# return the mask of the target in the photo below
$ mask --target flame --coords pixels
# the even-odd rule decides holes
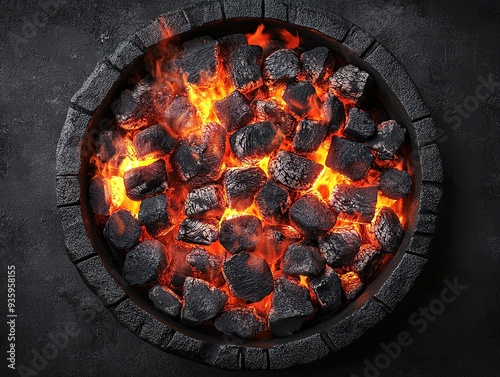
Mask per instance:
[[[258,45],[262,47],[264,49],[266,48],[272,36],[271,34],[264,32],[265,28],[265,24],[260,24],[254,33],[250,33],[246,34],[247,41],[249,45]]]
[[[295,36],[287,30],[286,29],[282,29],[278,31],[281,40],[285,43],[285,47],[289,49],[294,49],[300,46],[300,40],[298,32],[297,31]]]

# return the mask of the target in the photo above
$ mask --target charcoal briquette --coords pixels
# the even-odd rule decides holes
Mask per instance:
[[[215,102],[214,106],[216,114],[222,125],[229,132],[234,132],[247,125],[252,121],[254,114],[249,104],[249,102],[243,94],[236,90],[223,99]]]
[[[307,78],[313,83],[320,82],[334,69],[335,63],[334,59],[331,57],[329,49],[325,47],[316,47],[301,54],[300,59],[303,67],[306,73]]]
[[[134,145],[137,157],[140,159],[147,157],[161,157],[166,155],[173,151],[178,141],[168,132],[164,126],[160,124],[156,124],[141,131],[134,136]]]
[[[273,291],[274,287],[274,280],[269,265],[265,259],[252,253],[242,252],[232,256],[225,261],[223,267],[223,274],[233,295],[239,298],[252,302],[258,302]]]
[[[328,131],[328,127],[325,123],[318,121],[307,119],[303,119],[299,124],[296,131],[295,135],[293,139],[293,146],[296,152],[301,153],[311,153],[316,151],[319,147],[325,138]]]
[[[265,324],[264,320],[256,313],[255,309],[250,307],[246,308],[235,308],[224,311],[214,320],[215,327],[221,332],[227,335],[233,336],[237,336],[243,339],[250,339],[264,330]]]
[[[310,189],[324,168],[323,166],[313,161],[290,152],[284,151],[279,151],[276,155],[271,158],[268,165],[269,173],[275,181],[292,190],[305,190]]]
[[[375,133],[376,129],[376,125],[375,124],[368,113],[361,110],[355,107],[350,109],[347,122],[344,130],[344,134],[348,137],[360,142],[365,141],[372,137]]]
[[[222,221],[220,228],[220,243],[229,253],[234,254],[243,251],[250,251],[254,250],[261,240],[262,228],[262,224],[259,218],[249,215],[242,215]]]
[[[109,130],[100,132],[96,141],[95,145],[96,153],[99,158],[101,162],[107,162],[111,160],[117,153],[116,144],[121,144],[119,133],[116,131]]]
[[[281,49],[272,53],[264,60],[263,67],[263,75],[265,83],[269,86],[275,86],[280,83],[284,82],[297,77],[301,70],[299,59],[294,51],[289,49]]]
[[[396,252],[403,237],[404,231],[401,223],[396,213],[390,207],[382,207],[378,212],[369,227],[369,233],[373,243],[380,246],[381,251],[384,253],[394,254]]]
[[[181,311],[181,321],[186,324],[191,325],[197,325],[205,321],[213,319],[223,308],[227,300],[227,295],[221,290],[212,286],[205,281],[197,278],[187,277],[184,283],[184,300]]]
[[[225,210],[226,204],[226,200],[222,186],[212,184],[191,190],[186,197],[185,204],[185,215],[189,217],[209,217],[220,218]]]
[[[239,168],[233,168],[227,169],[224,175],[224,186],[230,208],[238,210],[243,210],[249,207],[253,202],[255,196],[260,189],[265,185],[267,178],[263,170],[257,167]]]
[[[411,193],[412,181],[411,177],[406,171],[395,169],[381,169],[380,173],[379,189],[382,194],[383,195],[389,198],[397,200],[398,199],[407,197]]]
[[[166,166],[164,160],[161,159],[154,162],[149,165],[135,168],[129,170],[124,173],[124,183],[126,191],[126,195],[132,200],[138,201],[163,192],[168,188]]]
[[[290,196],[287,190],[270,179],[258,193],[255,198],[260,214],[265,218],[276,221],[281,220],[286,212],[291,206],[291,201]]]
[[[177,317],[180,315],[181,305],[181,301],[178,295],[176,294],[166,286],[162,286],[157,284],[150,289],[148,295],[149,299],[153,302],[154,307],[161,312],[166,314],[171,317]]]
[[[377,154],[379,158],[388,160],[393,159],[394,155],[399,149],[404,141],[406,130],[393,120],[389,120],[379,124],[377,127],[376,133],[373,139],[369,140],[367,143]]]
[[[321,108],[322,105],[314,87],[308,81],[299,81],[287,86],[283,94],[283,99],[287,106],[288,110],[301,117],[306,115],[315,108]]]
[[[332,93],[347,100],[358,102],[362,99],[368,82],[369,77],[368,73],[351,64],[339,68],[329,79],[329,88]]]
[[[354,257],[358,252],[362,242],[359,232],[353,228],[343,227],[341,228],[335,228],[323,236],[319,238],[318,242],[320,251],[329,266],[333,268],[340,268],[349,265]]]
[[[186,256],[186,261],[194,270],[203,274],[207,274],[214,277],[219,270],[222,264],[222,261],[219,255],[212,254],[205,249],[201,247],[194,247]]]
[[[113,246],[119,249],[129,249],[138,244],[141,233],[141,228],[137,220],[130,211],[123,209],[112,214],[109,218],[104,228],[103,234]]]
[[[282,337],[291,335],[299,330],[306,319],[310,316],[314,314],[314,309],[310,300],[309,290],[284,276],[280,276],[276,281],[276,287],[273,295],[271,307],[268,318],[269,324],[269,330],[276,336]]]
[[[89,204],[95,214],[102,215],[108,215],[110,211],[112,200],[110,189],[106,180],[101,177],[96,175],[90,180],[89,189]]]
[[[320,274],[325,269],[325,261],[321,255],[318,248],[311,246],[303,242],[293,244],[288,247],[283,256],[282,267],[283,272],[288,275],[296,275],[315,276]]]
[[[242,128],[231,135],[230,140],[231,149],[234,155],[241,161],[252,163],[256,162],[264,157],[269,155],[280,147],[283,137],[279,129],[269,122],[259,122]]]
[[[295,130],[296,126],[296,121],[294,117],[289,113],[282,108],[276,101],[272,100],[254,100],[251,104],[255,112],[256,117],[259,121],[263,122],[267,121],[271,123],[280,129],[283,134],[287,139],[291,139]]]
[[[137,245],[127,253],[124,264],[124,277],[131,285],[143,287],[157,280],[159,271],[167,266],[166,249],[164,245],[158,241],[154,240],[146,240]]]
[[[340,127],[344,121],[345,117],[345,111],[343,103],[334,95],[328,93],[321,109],[322,117],[324,121],[329,127],[329,132],[336,132]]]
[[[336,219],[336,215],[326,204],[313,194],[307,194],[295,202],[290,209],[290,219],[293,225],[302,233],[307,237],[311,239],[315,239],[325,234],[335,225]]]
[[[218,63],[218,50],[219,52],[218,42],[210,37],[206,36],[198,38],[192,39],[182,44],[182,57],[180,60],[180,67],[187,77],[187,82],[196,85],[207,84],[217,71]]]
[[[354,272],[350,271],[340,276],[343,293],[344,297],[348,301],[352,300],[357,297],[359,293],[363,290],[364,286],[363,282],[361,280],[358,275]]]
[[[336,311],[340,309],[342,301],[342,288],[341,281],[335,270],[327,266],[321,275],[307,278],[309,286],[313,291],[318,301],[322,308],[331,311]]]
[[[208,246],[217,240],[219,236],[218,223],[217,219],[206,219],[202,220],[194,218],[185,218],[181,224],[177,236],[177,240],[197,244],[204,245]]]
[[[263,84],[263,80],[261,74],[260,64],[262,60],[262,47],[255,45],[249,46],[241,46],[232,51],[232,52],[228,58],[227,68],[229,72],[232,84],[238,90],[244,93],[248,93],[258,88]]]
[[[195,130],[199,129],[203,122],[197,109],[189,101],[188,97],[182,96],[177,96],[165,110],[164,117],[165,124],[171,128],[178,136],[184,136]]]
[[[153,237],[159,237],[164,235],[172,229],[173,225],[173,217],[169,205],[167,196],[163,195],[157,195],[143,200],[140,206],[140,210],[138,215],[139,223],[146,228],[147,232]]]
[[[374,216],[378,195],[378,190],[376,186],[357,187],[352,185],[342,183],[335,186],[330,196],[329,201],[332,208],[338,213],[340,218],[361,222],[370,222]]]
[[[379,272],[380,267],[382,263],[383,257],[382,253],[375,247],[371,245],[363,245],[357,254],[352,262],[352,269],[360,278],[362,282],[367,283]]]
[[[324,165],[344,175],[354,182],[363,178],[364,178],[374,159],[370,149],[363,144],[335,136],[333,136],[329,152]]]

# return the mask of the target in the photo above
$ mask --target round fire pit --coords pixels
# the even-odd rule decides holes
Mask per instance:
[[[100,63],[73,98],[57,150],[57,194],[68,253],[89,286],[128,329],[157,347],[193,360],[228,369],[279,369],[314,361],[351,343],[385,317],[407,293],[426,262],[441,195],[442,171],[434,124],[411,79],[392,55],[363,30],[334,15],[322,13],[307,7],[271,2],[224,3],[206,2],[163,15],[118,47],[114,54]]]

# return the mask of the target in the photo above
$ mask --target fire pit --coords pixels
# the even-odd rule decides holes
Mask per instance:
[[[321,14],[309,8],[278,3],[249,1],[238,4],[211,2],[164,15],[136,34],[96,69],[73,99],[58,149],[58,200],[70,256],[88,283],[127,327],[159,348],[206,363],[230,369],[277,369],[313,361],[352,342],[385,316],[407,292],[426,261],[440,196],[441,169],[432,120],[407,74],[387,51],[359,28],[332,15]]]

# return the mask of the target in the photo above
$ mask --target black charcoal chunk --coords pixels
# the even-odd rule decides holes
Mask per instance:
[[[226,171],[224,175],[224,185],[230,208],[238,210],[243,210],[249,207],[253,202],[255,196],[260,189],[265,185],[267,178],[263,170],[257,167],[251,167],[247,168],[231,168]]]
[[[321,255],[318,248],[311,246],[306,243],[297,243],[290,245],[284,254],[282,264],[282,269],[285,274],[290,275],[298,275],[315,276],[320,274],[325,269],[325,261]]]
[[[181,224],[177,236],[177,240],[183,241],[185,242],[203,245],[209,245],[217,240],[219,235],[218,226],[218,221],[214,219],[212,220],[208,219],[204,220],[201,220],[193,218],[186,218]]]
[[[294,117],[289,113],[282,108],[276,101],[270,100],[253,100],[252,105],[257,119],[262,122],[266,121],[270,122],[280,129],[283,134],[287,139],[291,138],[295,130],[296,126],[296,121]]]
[[[208,185],[200,188],[196,188],[189,192],[185,201],[185,214],[189,217],[209,217],[220,218],[225,211],[226,201],[222,186],[217,185]]]
[[[196,184],[204,184],[216,180],[220,177],[222,164],[225,151],[226,135],[225,129],[220,125],[216,123],[209,123],[203,126],[201,134],[193,134],[186,140],[180,143],[173,155],[173,164],[177,172],[182,180]]]
[[[166,109],[164,115],[164,121],[178,136],[186,136],[191,132],[198,129],[202,124],[202,120],[198,111],[190,102],[188,98],[184,96],[177,96]]]
[[[257,195],[255,199],[260,213],[264,218],[276,221],[281,220],[288,209],[290,208],[291,202],[290,196],[287,190],[270,179],[264,186]]]
[[[265,323],[263,319],[259,317],[254,309],[249,307],[250,308],[240,308],[230,309],[223,312],[215,319],[214,324],[219,331],[227,335],[237,336],[243,339],[250,339],[264,330]]]
[[[362,242],[359,232],[353,228],[334,228],[325,235],[319,238],[319,248],[322,255],[325,259],[328,265],[333,268],[340,268],[344,266],[348,266],[359,250]]]
[[[89,204],[95,214],[102,215],[108,215],[110,212],[110,208],[112,203],[112,199],[110,189],[105,179],[99,176],[94,176],[91,180],[89,186]]]
[[[307,119],[303,119],[299,124],[296,131],[293,141],[293,146],[296,152],[301,153],[311,153],[316,151],[319,147],[325,138],[328,131],[328,126],[324,123],[318,121]]]
[[[207,36],[192,39],[182,44],[182,57],[180,61],[181,70],[187,74],[187,82],[197,85],[206,84],[216,74],[218,63],[218,42]]]
[[[328,167],[335,171],[339,172],[347,177],[352,181],[356,181],[364,178],[374,159],[370,149],[361,143],[355,142],[342,138],[334,136],[332,139],[331,146],[327,157],[325,163]]]
[[[124,90],[121,94],[119,100],[113,104],[112,109],[118,124],[122,128],[126,130],[136,130],[151,124],[157,123],[162,118],[162,114],[159,113],[159,109],[163,109],[169,105],[173,98],[173,92],[170,88],[165,86],[160,89],[151,77],[147,77],[139,82],[132,90]]]
[[[301,70],[299,59],[293,50],[287,49],[280,49],[269,55],[265,60],[263,66],[263,76],[266,84],[270,86],[274,86],[280,83],[297,77]]]
[[[290,209],[290,219],[292,223],[302,234],[311,239],[315,239],[325,234],[335,225],[336,219],[336,215],[326,204],[313,194],[307,194],[295,202]]]
[[[279,50],[285,49],[286,47],[284,42],[280,40],[276,39],[270,39],[263,48],[263,57],[266,58],[273,53]]]
[[[361,70],[353,65],[349,64],[338,69],[329,79],[329,87],[331,92],[336,95],[348,100],[359,102],[362,98],[369,79],[369,74],[366,72]]]
[[[324,168],[323,166],[315,162],[287,151],[279,151],[275,156],[270,159],[268,167],[270,175],[275,181],[292,190],[305,190],[310,189]]]
[[[372,241],[375,245],[379,245],[382,252],[392,254],[396,252],[403,237],[404,232],[400,221],[396,213],[390,207],[382,207],[378,212],[369,227],[369,231]]]
[[[244,93],[250,92],[260,87],[263,83],[260,66],[262,59],[262,49],[260,46],[253,45],[249,46],[242,46],[235,49],[228,58],[228,62],[227,66],[233,86],[238,90]]]
[[[375,212],[378,194],[377,186],[358,187],[342,183],[335,186],[330,196],[329,201],[332,208],[338,213],[340,218],[361,222],[370,222],[374,216]]]
[[[314,87],[308,81],[298,81],[298,82],[288,85],[283,94],[283,99],[287,105],[287,108],[292,112],[298,116],[304,116],[313,110],[321,108],[321,102]]]
[[[233,295],[239,298],[252,302],[258,302],[273,291],[274,287],[274,282],[272,274],[268,264],[266,260],[252,253],[243,252],[230,257],[224,262],[223,269],[224,276]]]
[[[376,129],[376,125],[372,120],[369,114],[353,106],[349,112],[348,120],[344,130],[345,135],[357,141],[365,141],[372,137],[375,133]]]
[[[161,157],[166,155],[173,151],[177,143],[176,139],[170,135],[168,131],[160,124],[156,124],[138,133],[134,138],[134,146],[136,151],[137,157],[141,159],[147,157]]]
[[[220,243],[229,253],[234,254],[245,250],[250,251],[254,250],[261,240],[262,228],[262,224],[259,218],[249,215],[244,215],[224,220],[221,224],[220,229]]]
[[[346,300],[348,301],[352,300],[357,297],[364,287],[364,284],[356,273],[351,271],[344,274],[340,276],[341,280],[342,288]]]
[[[382,159],[392,159],[401,146],[404,141],[406,130],[393,120],[389,120],[379,124],[374,138],[367,143],[372,149],[376,151],[378,156]]]
[[[130,249],[138,243],[141,233],[141,228],[136,218],[127,210],[122,209],[112,214],[109,218],[104,228],[103,234],[113,246],[119,249]]]
[[[305,52],[301,55],[300,59],[303,67],[306,73],[307,78],[313,83],[321,82],[329,72],[333,71],[335,65],[335,61],[330,56],[330,52],[328,48],[324,47],[317,47],[313,49]]]
[[[254,114],[247,99],[238,91],[234,91],[223,99],[214,103],[214,105],[216,114],[222,125],[229,132],[233,132],[247,125],[252,121]]]
[[[141,200],[163,192],[168,188],[166,166],[165,161],[160,159],[154,162],[149,165],[135,168],[129,170],[124,173],[124,183],[127,196],[132,200]]]
[[[115,131],[103,131],[99,133],[99,134],[95,144],[96,153],[99,158],[102,162],[107,162],[111,160],[115,156],[117,152],[116,144],[120,143],[119,133]]]
[[[153,237],[159,237],[164,235],[170,231],[173,225],[172,216],[169,210],[168,198],[164,195],[159,195],[144,199],[141,203],[138,218],[141,225],[145,227],[148,233]]]
[[[259,122],[242,128],[231,135],[230,140],[231,149],[234,155],[241,161],[252,163],[256,162],[275,151],[275,150],[279,148],[283,139],[283,135],[279,131],[271,122]]]
[[[124,265],[124,277],[132,286],[145,286],[157,280],[159,271],[167,266],[166,250],[163,244],[155,240],[147,240],[140,243],[127,253]]]
[[[339,310],[342,302],[342,287],[340,278],[334,270],[327,266],[321,275],[314,277],[310,277],[308,280],[309,286],[313,291],[318,301],[322,308],[332,311],[336,311]]]
[[[383,257],[382,253],[378,249],[371,245],[363,245],[358,253],[352,262],[352,269],[360,278],[362,282],[367,283],[378,273],[381,266]]]
[[[282,337],[291,335],[300,329],[305,320],[314,313],[314,309],[310,301],[309,291],[305,288],[292,281],[285,276],[281,276],[276,281],[276,287],[273,295],[271,308],[269,314],[269,330],[276,336]]]
[[[345,115],[345,111],[343,103],[334,95],[328,94],[322,107],[321,111],[324,122],[329,126],[329,131],[334,132],[338,130],[344,121]]]
[[[266,225],[263,229],[263,236],[262,243],[259,249],[263,251],[268,258],[268,260],[274,260],[282,255],[288,247],[290,245],[301,240],[302,236],[296,229],[288,225]]]
[[[219,55],[222,60],[224,60],[236,49],[243,46],[247,46],[248,44],[245,34],[231,34],[226,36],[225,36],[218,39],[219,45]]]
[[[187,277],[184,283],[184,301],[181,312],[181,321],[186,324],[194,326],[213,318],[222,310],[227,300],[227,295],[221,290],[215,287],[211,286],[205,281],[197,278]]]
[[[203,274],[208,274],[214,277],[220,268],[222,263],[221,258],[217,255],[210,253],[205,249],[201,247],[194,247],[186,256],[186,261],[194,270]]]
[[[181,307],[181,302],[179,297],[172,291],[168,287],[159,285],[155,285],[149,291],[148,295],[154,306],[158,310],[166,314],[171,317],[178,317],[180,313]]]
[[[396,169],[381,169],[380,179],[379,184],[379,189],[382,194],[387,197],[393,199],[398,199],[407,197],[411,193],[412,181],[411,176],[405,171],[400,170]]]

